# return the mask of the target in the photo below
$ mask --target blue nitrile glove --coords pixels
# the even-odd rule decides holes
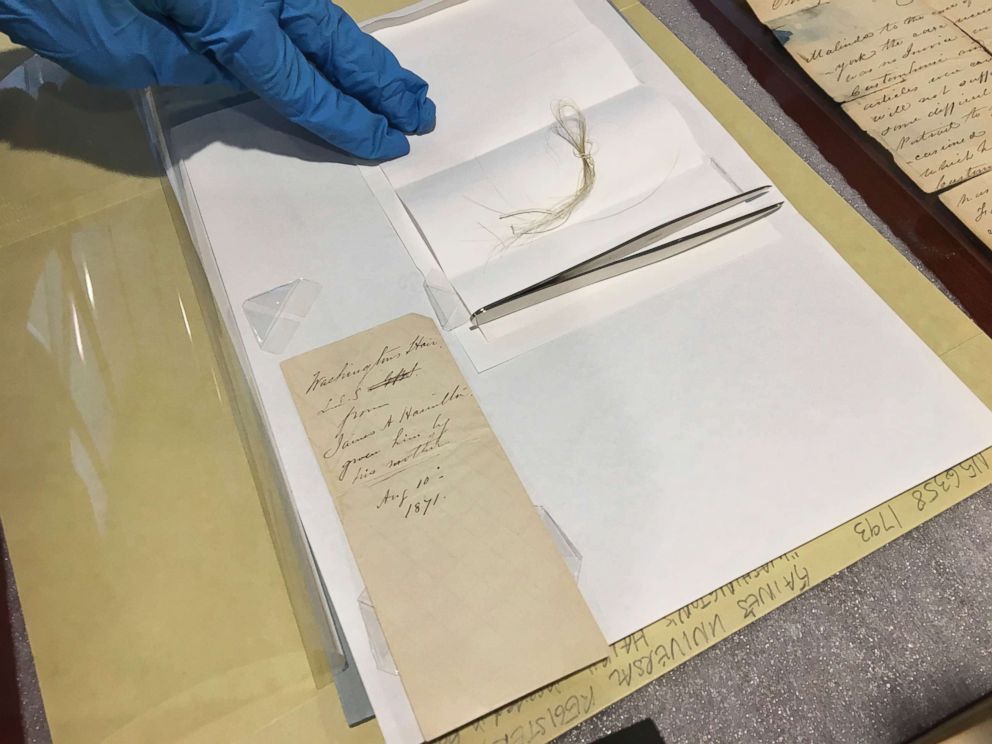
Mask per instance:
[[[196,85],[222,82],[251,89],[286,117],[347,152],[367,159],[390,159],[407,154],[410,146],[404,133],[425,133],[434,127],[435,109],[427,94],[427,82],[401,67],[390,51],[362,31],[346,13],[327,0],[0,0],[0,31],[89,82],[131,89],[148,85]]]

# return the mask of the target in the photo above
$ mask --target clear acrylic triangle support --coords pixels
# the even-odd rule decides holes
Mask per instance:
[[[425,276],[424,287],[425,291],[437,318],[439,325],[448,332],[468,322],[470,318],[470,313],[445,274],[439,270],[433,269]]]
[[[320,285],[312,281],[301,278],[287,284],[281,285],[244,301],[242,307],[254,335],[260,347],[269,353],[278,354],[283,352],[312,306],[321,289]]]

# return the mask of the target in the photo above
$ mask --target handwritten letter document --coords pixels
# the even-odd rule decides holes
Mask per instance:
[[[283,371],[328,486],[423,736],[432,739],[606,656],[607,645],[564,562],[431,320],[412,314],[283,362]]]
[[[924,192],[940,192],[992,171],[992,0],[748,0],[759,19],[769,25],[796,60],[826,92],[838,101],[859,126],[889,150],[898,165]],[[987,237],[966,213],[961,219],[987,243]]]
[[[990,248],[992,248],[992,171],[943,193],[940,198],[952,212]]]

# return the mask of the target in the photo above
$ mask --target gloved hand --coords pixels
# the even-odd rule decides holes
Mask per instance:
[[[223,82],[248,87],[285,116],[347,152],[368,159],[391,159],[410,152],[405,133],[425,133],[434,127],[435,111],[424,80],[401,67],[390,51],[362,31],[346,13],[328,0],[0,0],[0,31],[89,82],[131,89],[151,85],[193,85]]]

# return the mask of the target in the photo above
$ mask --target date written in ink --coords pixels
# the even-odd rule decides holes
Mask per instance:
[[[399,512],[404,519],[429,516],[446,497],[440,489],[441,483],[444,479],[440,466],[435,466],[434,472],[422,475],[418,480],[415,486],[399,489],[388,485],[385,492],[376,505],[377,510],[390,507]]]

